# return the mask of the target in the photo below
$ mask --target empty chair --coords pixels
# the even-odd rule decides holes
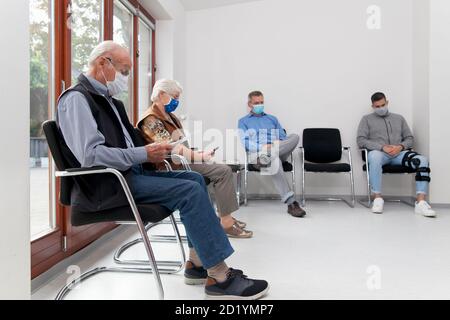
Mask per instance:
[[[345,201],[350,207],[354,207],[355,203],[354,181],[351,151],[350,147],[342,147],[341,135],[339,129],[325,128],[311,128],[303,130],[303,147],[300,147],[302,160],[302,201],[304,206],[306,202],[305,191],[306,180],[305,179],[306,173],[344,173],[349,175],[349,179],[351,190],[351,202],[343,198],[316,198],[313,200],[338,201]],[[344,150],[347,154],[347,158],[348,162],[341,162]]]

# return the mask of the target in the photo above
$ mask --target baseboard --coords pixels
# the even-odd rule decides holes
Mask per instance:
[[[280,196],[276,194],[248,194],[248,200],[281,200]],[[307,201],[309,197],[310,198],[351,198],[351,195],[347,194],[348,195],[340,195],[310,194],[305,196]],[[416,197],[411,196],[385,195],[385,199],[389,200],[390,199],[400,199],[405,201],[414,202]],[[435,208],[446,209],[450,209],[450,203],[437,203],[431,202],[430,204]],[[355,195],[357,200],[363,200],[363,201],[367,199],[367,195]],[[302,199],[302,194],[297,194],[295,199]],[[243,194],[241,197],[243,198]]]

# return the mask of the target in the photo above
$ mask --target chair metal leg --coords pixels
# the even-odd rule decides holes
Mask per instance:
[[[292,175],[292,183],[294,195],[295,198],[297,196],[296,185],[296,176],[295,163],[294,156],[292,153],[291,158],[292,166],[293,168],[291,173]]]
[[[353,169],[352,167],[350,173],[351,195],[352,199],[351,200],[351,207],[354,208],[355,206],[355,187],[354,180]]]
[[[184,248],[183,243],[187,241],[187,237],[182,237],[175,219],[173,216],[170,216],[170,220],[174,231],[175,236],[158,236],[157,240],[151,240],[154,242],[162,242],[171,243],[175,242],[179,246],[181,261],[157,261],[158,266],[171,266],[174,273],[180,272],[183,269],[186,262],[186,256]],[[142,242],[142,238],[139,238],[127,243],[119,248],[114,255],[114,262],[118,264],[127,265],[148,265],[148,260],[123,260],[120,258],[123,253],[131,247]],[[151,224],[146,227],[146,231],[148,231],[157,224]]]
[[[69,283],[60,290],[54,300],[63,300],[76,286],[80,284],[84,281],[98,274],[103,273],[140,273],[153,274],[153,269],[135,268],[129,268],[117,267],[113,268],[103,267],[99,267],[94,269],[93,269],[84,273],[79,277]],[[173,274],[172,270],[159,268],[158,271],[161,274]]]
[[[241,205],[241,192],[242,178],[241,171],[239,170],[236,172],[237,176],[237,183],[236,194],[238,205]]]
[[[247,206],[248,204],[248,170],[246,167],[244,175],[244,205]]]
[[[304,207],[306,206],[305,189],[305,171],[303,167],[302,170],[302,206]]]
[[[158,288],[158,295],[160,300],[164,300],[164,291],[161,279],[160,274],[172,274],[178,272],[177,269],[170,268],[170,269],[159,268],[154,256],[151,244],[146,233],[146,229],[142,223],[142,221],[137,221],[137,225],[142,237],[141,242],[142,240],[147,253],[148,259],[145,264],[151,266],[148,268],[117,268],[99,267],[84,273],[79,277],[64,286],[58,293],[55,300],[63,300],[70,292],[77,285],[83,281],[92,277],[100,273],[109,272],[144,273],[149,273],[153,274]]]

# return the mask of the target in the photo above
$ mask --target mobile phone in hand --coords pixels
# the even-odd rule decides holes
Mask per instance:
[[[217,147],[212,150],[212,154],[215,154],[216,152],[220,147]]]

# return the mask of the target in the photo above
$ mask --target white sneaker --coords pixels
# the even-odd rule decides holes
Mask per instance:
[[[423,200],[418,203],[416,201],[415,206],[415,213],[420,214],[421,214],[426,217],[436,217],[436,213],[426,201]]]
[[[381,198],[378,198],[374,199],[372,207],[372,212],[376,214],[379,214],[383,213],[384,204],[384,200]]]

